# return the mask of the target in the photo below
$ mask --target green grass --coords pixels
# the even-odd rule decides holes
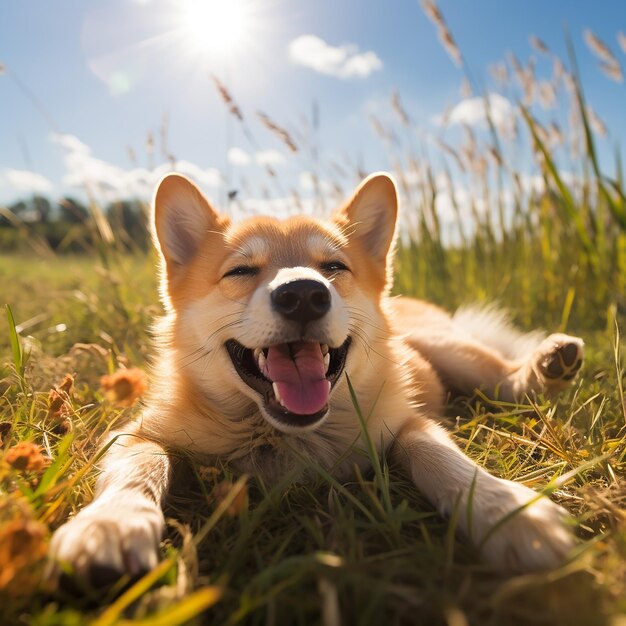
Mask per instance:
[[[489,571],[468,544],[452,537],[447,523],[394,468],[382,463],[379,471],[339,485],[319,472],[314,484],[267,487],[250,480],[247,503],[232,516],[210,496],[217,483],[236,483],[228,469],[187,468],[167,507],[170,526],[163,548],[171,558],[157,586],[137,589],[138,601],[125,603],[123,614],[134,623],[182,623],[207,605],[205,623],[332,623],[333,611],[338,610],[344,623],[377,624],[611,624],[611,618],[626,611],[626,524],[620,508],[626,505],[624,412],[617,391],[622,383],[614,362],[615,328],[605,326],[584,332],[589,357],[581,378],[558,402],[535,407],[496,407],[479,399],[458,401],[448,409],[457,420],[453,435],[465,452],[496,474],[542,488],[554,477],[580,467],[585,468],[553,496],[579,519],[583,553],[561,569],[545,574],[504,579]],[[3,434],[5,450],[20,440],[34,440],[55,460],[46,472],[23,473],[0,464],[0,533],[15,519],[41,524],[45,536],[92,496],[93,478],[91,463],[96,436],[128,415],[104,401],[96,380],[122,360],[142,367],[149,352],[145,322],[158,309],[152,259],[113,256],[106,273],[94,259],[79,257],[42,261],[16,257],[0,258],[1,274],[11,277],[7,294],[17,325],[45,311],[47,318],[20,334],[34,338],[21,344],[28,350],[25,379],[16,374],[7,325],[2,332],[4,372],[0,402],[0,422],[12,424]],[[33,549],[33,560],[27,564],[28,577],[16,588],[8,585],[0,603],[1,623],[48,624],[83,624],[97,618],[114,597],[99,598],[101,608],[88,608],[84,602],[45,592],[37,552]],[[47,418],[48,392],[68,371],[78,373],[72,401],[71,434]],[[69,351],[74,342],[99,344],[109,352],[84,355]],[[560,309],[543,314],[548,328],[559,324]],[[119,604],[104,616],[111,624],[122,618]],[[490,295],[487,275],[475,293]],[[201,596],[184,595],[194,589],[205,590]],[[161,611],[181,611],[170,614],[158,621]],[[400,266],[399,282],[408,279]],[[63,332],[50,329],[65,323]]]

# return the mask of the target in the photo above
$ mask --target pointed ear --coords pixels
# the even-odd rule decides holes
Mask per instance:
[[[158,185],[153,201],[155,245],[160,249],[166,264],[168,272],[175,272],[187,264],[196,254],[201,244],[209,231],[222,231],[228,224],[228,218],[219,216],[193,182],[181,175],[172,173],[165,176]]]
[[[391,176],[385,173],[375,173],[366,178],[357,189],[349,202],[336,214],[335,219],[346,228],[346,232],[350,240],[357,240],[361,248],[377,263],[388,270],[387,265],[387,257],[392,249],[395,235],[398,204],[396,186]]]

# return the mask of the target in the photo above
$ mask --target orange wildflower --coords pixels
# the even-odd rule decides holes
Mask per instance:
[[[121,369],[110,375],[104,376],[100,379],[100,383],[107,399],[116,404],[123,407],[129,407],[133,405],[142,394],[146,391],[147,387],[145,375],[143,371],[137,368]]]
[[[41,452],[41,448],[35,443],[27,441],[23,441],[10,448],[7,452],[5,459],[8,464],[18,471],[40,471],[48,465],[49,459],[43,456]]]
[[[29,594],[39,581],[39,566],[47,550],[46,540],[47,532],[46,526],[30,518],[32,512],[20,503],[13,500],[6,500],[0,504],[0,520],[4,519],[0,525],[0,575],[0,590],[15,595]]]
[[[70,399],[70,393],[74,384],[75,377],[68,372],[60,386],[50,390],[48,398],[49,405],[47,419],[55,425],[55,429],[64,432],[68,432],[72,426],[69,417],[73,411]]]
[[[233,517],[244,511],[247,507],[248,503],[248,490],[247,485],[243,485],[242,489],[237,494],[226,510],[226,515]],[[223,481],[215,486],[212,493],[214,499],[218,505],[222,503],[230,493],[233,487],[231,483],[227,481]]]

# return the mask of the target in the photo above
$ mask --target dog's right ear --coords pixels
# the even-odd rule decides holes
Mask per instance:
[[[381,288],[388,292],[392,284],[394,249],[398,208],[398,199],[396,186],[391,176],[383,172],[368,176],[356,190],[346,205],[334,214],[334,220],[348,235],[350,240],[355,242],[367,258],[374,262],[371,274],[381,277]]]
[[[161,252],[166,264],[168,278],[172,278],[191,261],[198,251],[202,243],[209,233],[222,233],[228,224],[228,218],[219,215],[211,206],[208,201],[191,180],[179,174],[172,173],[165,176],[158,185],[154,198],[154,243]]]

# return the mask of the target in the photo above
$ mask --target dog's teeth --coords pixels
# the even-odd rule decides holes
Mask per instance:
[[[262,354],[262,350],[261,348],[258,348],[254,349],[254,357],[258,362],[259,355]]]
[[[330,354],[328,353],[325,354],[324,359],[325,372],[329,372],[328,371],[330,364]]]
[[[329,353],[329,346],[326,344],[321,344],[321,351],[324,357],[325,356]]]
[[[280,396],[279,390],[277,385],[275,382],[272,384],[276,400],[282,405],[280,406],[284,406],[283,402]]]
[[[266,357],[262,350],[261,349],[257,357],[257,361],[258,369],[262,372],[264,371],[266,363]]]

